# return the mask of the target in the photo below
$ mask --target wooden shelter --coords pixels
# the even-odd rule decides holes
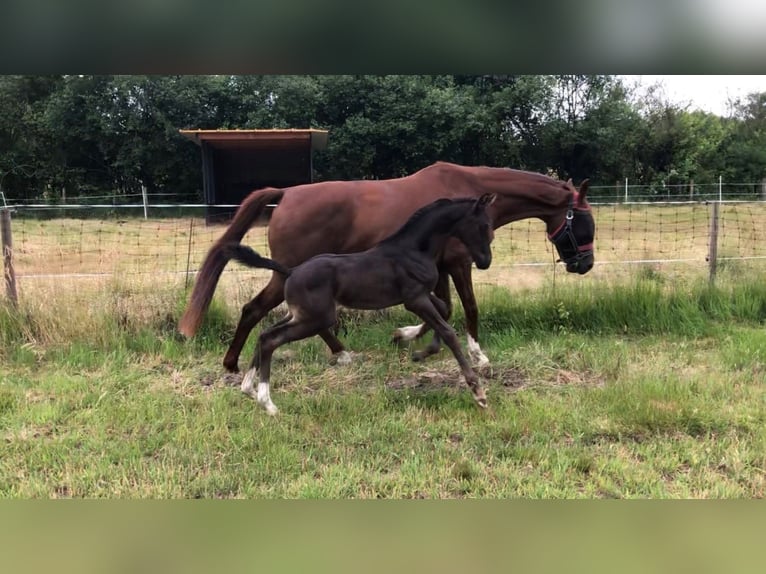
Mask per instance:
[[[286,187],[313,182],[313,151],[327,148],[327,130],[309,129],[188,130],[184,129],[180,133],[201,147],[202,157],[204,202],[207,206],[207,220],[228,218],[251,191],[264,187]]]

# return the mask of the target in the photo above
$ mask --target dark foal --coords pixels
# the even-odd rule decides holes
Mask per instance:
[[[371,249],[359,253],[318,255],[291,269],[259,255],[249,247],[234,242],[225,246],[224,255],[249,266],[271,269],[287,277],[284,293],[288,309],[287,317],[261,333],[252,363],[242,382],[241,390],[255,399],[270,414],[277,414],[277,409],[270,397],[270,371],[273,352],[282,345],[318,334],[341,361],[348,356],[345,349],[331,329],[336,323],[336,306],[367,310],[381,309],[400,304],[418,316],[439,335],[453,353],[477,404],[483,408],[487,406],[485,391],[470,363],[466,360],[455,332],[445,319],[446,305],[432,294],[439,275],[437,261],[450,237],[456,237],[465,245],[479,269],[488,269],[492,258],[490,246],[494,234],[486,209],[495,199],[495,194],[486,194],[477,199],[440,199],[420,209],[395,233]],[[257,390],[253,387],[256,371],[260,374]]]

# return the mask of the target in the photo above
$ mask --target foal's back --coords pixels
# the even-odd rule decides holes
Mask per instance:
[[[413,258],[411,254],[403,260],[391,251],[377,247],[364,252],[351,254],[325,254],[316,256],[293,269],[285,285],[285,296],[288,306],[293,314],[300,309],[309,312],[330,307],[334,312],[336,304],[355,309],[368,310],[380,309],[400,304],[411,298],[434,289],[438,275],[435,262],[419,257]],[[413,277],[412,264],[416,260],[418,280]]]

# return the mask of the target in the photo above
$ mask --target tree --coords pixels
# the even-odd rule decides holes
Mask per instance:
[[[734,109],[733,124],[726,140],[721,147],[726,167],[724,171],[727,181],[742,182],[754,182],[751,191],[758,192],[758,184],[766,178],[766,92],[752,93],[734,103]]]

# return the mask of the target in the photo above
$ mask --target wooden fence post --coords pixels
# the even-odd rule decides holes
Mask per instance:
[[[10,209],[6,208],[0,208],[0,233],[3,253],[4,275],[6,286],[6,291],[9,299],[14,307],[18,305],[18,300],[16,286],[16,279],[13,264],[13,251],[11,225]]]
[[[710,224],[709,245],[708,261],[709,263],[709,279],[711,284],[714,282],[716,273],[717,263],[717,250],[719,221],[719,211],[720,201],[712,201],[712,212]]]

